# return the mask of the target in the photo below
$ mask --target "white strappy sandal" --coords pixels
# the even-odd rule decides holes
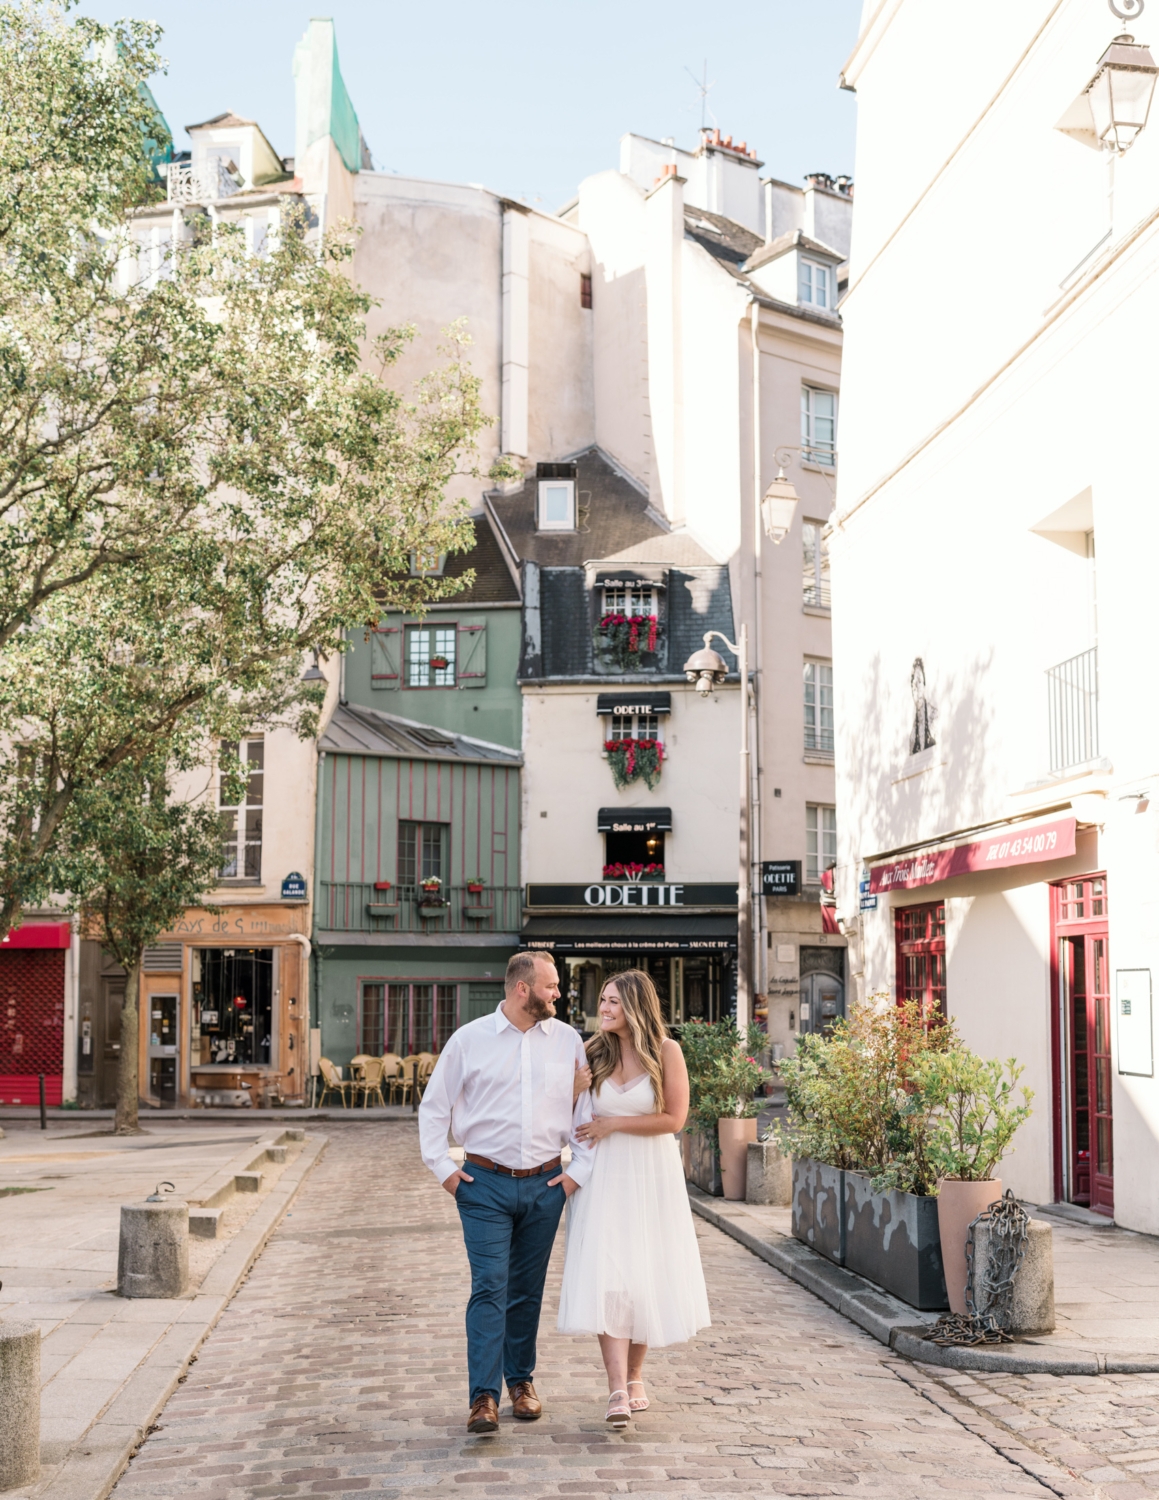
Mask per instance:
[[[642,1398],[631,1398],[629,1401],[629,1408],[633,1413],[647,1410],[650,1404],[649,1400],[646,1395]],[[639,1385],[643,1388],[645,1383],[641,1380],[629,1380],[627,1383],[629,1387],[633,1384]]]
[[[607,1424],[617,1430],[623,1430],[628,1424],[631,1414],[629,1405],[623,1404],[613,1406],[613,1399],[622,1394],[626,1399],[628,1394],[626,1390],[610,1392],[607,1414],[605,1420]]]

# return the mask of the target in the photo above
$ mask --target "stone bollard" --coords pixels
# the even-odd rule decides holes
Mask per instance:
[[[791,1160],[781,1153],[775,1141],[748,1143],[746,1202],[753,1205],[790,1207],[792,1196]]]
[[[121,1207],[117,1294],[127,1298],[175,1298],[184,1295],[189,1283],[189,1210],[186,1202],[166,1199]]]
[[[40,1477],[40,1422],[41,1336],[38,1324],[24,1321],[2,1321],[0,1325],[0,1492],[35,1483]]]
[[[1054,1330],[1055,1320],[1052,1232],[1048,1222],[1031,1218],[1028,1223],[1027,1243],[1023,1260],[1014,1280],[1009,1331],[1017,1335],[1043,1334]],[[974,1228],[974,1262],[976,1266],[985,1265],[989,1251],[990,1225],[981,1222]]]

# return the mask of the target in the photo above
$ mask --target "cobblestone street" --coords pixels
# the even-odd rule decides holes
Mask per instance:
[[[675,1497],[735,1494],[909,1496],[1091,1495],[1101,1492],[1065,1466],[1072,1427],[1110,1425],[1107,1412],[1119,1413],[1114,1442],[1141,1450],[1154,1413],[1153,1380],[1139,1377],[1145,1412],[1130,1397],[1131,1382],[1058,1382],[1066,1431],[1056,1431],[1049,1377],[1031,1380],[1027,1399],[992,1380],[962,1389],[971,1404],[897,1357],[716,1229],[697,1221],[715,1323],[699,1340],[650,1357],[652,1408],[619,1437],[601,1422],[606,1391],[595,1339],[559,1337],[553,1332],[563,1253],[560,1233],[548,1282],[536,1383],[548,1409],[540,1423],[515,1424],[504,1400],[497,1438],[468,1439],[463,1316],[469,1277],[454,1205],[419,1163],[416,1128],[406,1123],[328,1124],[330,1148],[114,1492],[118,1500],[372,1494],[544,1496],[649,1493]],[[1101,1491],[1117,1500],[1151,1492],[1134,1480]],[[1044,1455],[1043,1434],[1060,1443],[1057,1461]],[[1120,1405],[1087,1410],[1095,1395]],[[980,1409],[993,1396],[996,1422]]]

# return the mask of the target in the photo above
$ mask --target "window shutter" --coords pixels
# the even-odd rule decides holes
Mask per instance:
[[[402,631],[397,627],[387,627],[372,631],[371,637],[371,685],[373,689],[399,689],[401,682],[400,672]]]
[[[457,657],[458,668],[457,677],[458,686],[463,688],[486,687],[486,626],[483,620],[473,619],[461,620],[458,626],[457,639],[458,644]]]

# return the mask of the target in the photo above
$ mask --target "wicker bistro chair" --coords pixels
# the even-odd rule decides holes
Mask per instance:
[[[429,1073],[423,1075],[423,1055],[412,1055],[402,1059],[400,1085],[403,1103],[413,1103],[417,1086],[418,1096],[421,1100],[422,1086]]]
[[[322,1105],[328,1092],[337,1092],[342,1102],[343,1108],[348,1108],[348,1096],[353,1087],[352,1083],[342,1079],[340,1070],[330,1060],[323,1057],[319,1059],[319,1069],[324,1083],[317,1104]]]
[[[401,1075],[402,1059],[400,1055],[388,1052],[383,1055],[381,1060],[383,1069],[382,1080],[383,1089],[389,1096],[389,1102],[395,1102],[395,1097],[401,1090]]]
[[[380,1058],[366,1057],[360,1060],[360,1075],[353,1085],[355,1097],[361,1094],[364,1108],[366,1108],[372,1095],[376,1096],[379,1104],[385,1106],[382,1087],[383,1075],[383,1063]]]

